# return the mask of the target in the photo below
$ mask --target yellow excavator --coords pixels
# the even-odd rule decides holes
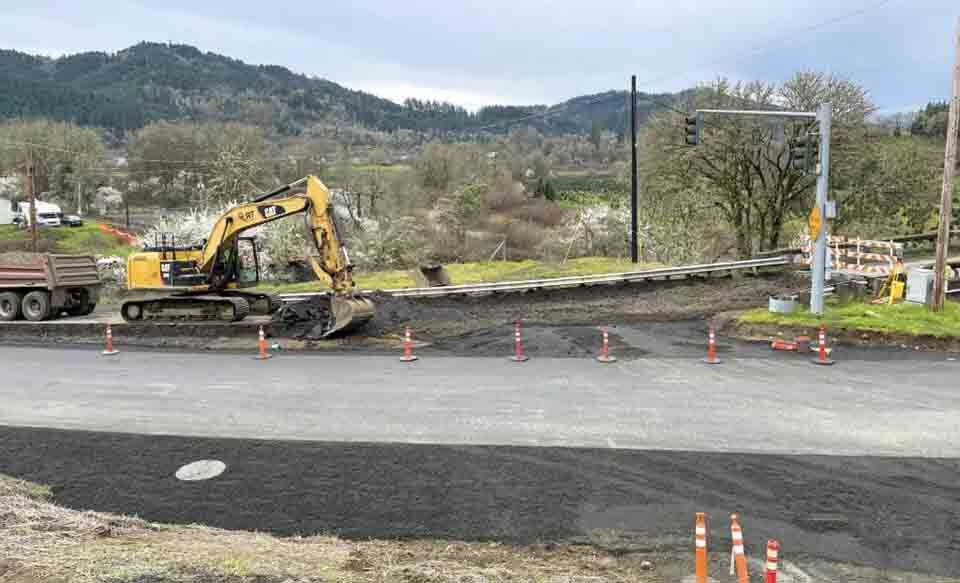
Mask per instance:
[[[173,236],[161,235],[141,252],[131,254],[127,261],[128,289],[148,293],[146,297],[124,301],[120,313],[127,322],[152,321],[238,321],[250,314],[271,314],[280,308],[281,302],[273,295],[242,290],[257,285],[260,280],[260,262],[255,238],[241,235],[251,228],[298,214],[305,214],[317,254],[308,258],[318,279],[329,281],[332,290],[324,336],[343,335],[358,328],[373,317],[376,307],[369,299],[357,294],[352,276],[353,265],[338,233],[329,190],[317,177],[309,176],[231,208],[222,215],[202,244],[177,246]],[[166,292],[150,296],[151,292]]]

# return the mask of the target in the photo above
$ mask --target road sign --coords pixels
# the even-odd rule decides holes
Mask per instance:
[[[819,206],[814,206],[809,216],[808,223],[811,239],[816,240],[819,236],[822,225],[822,220]]]

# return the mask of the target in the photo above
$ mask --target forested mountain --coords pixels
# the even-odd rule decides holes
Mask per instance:
[[[520,119],[548,134],[589,132],[598,127],[621,133],[625,127],[627,99],[625,91],[581,97],[553,106],[491,106],[474,113],[456,105],[411,99],[402,105],[364,92],[351,90],[328,80],[299,75],[281,66],[256,66],[190,46],[158,43],[142,43],[113,54],[89,52],[54,59],[0,49],[0,118],[23,117],[47,117],[124,132],[157,120],[200,120],[241,121],[270,129],[282,135],[294,135],[311,126],[351,124],[381,130],[407,129],[432,132],[501,132],[508,126],[507,121]],[[659,106],[643,95],[639,111],[643,116]],[[668,94],[655,97],[661,101],[673,99]]]

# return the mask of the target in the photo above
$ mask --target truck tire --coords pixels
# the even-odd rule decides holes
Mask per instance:
[[[34,321],[43,321],[49,318],[51,314],[51,301],[49,293],[45,291],[34,291],[25,295],[22,301],[22,313],[27,320]]]
[[[14,321],[20,318],[21,314],[21,299],[20,295],[14,292],[4,292],[0,294],[0,321]]]
[[[90,314],[94,311],[97,302],[91,299],[90,294],[86,289],[82,289],[80,295],[80,302],[69,308],[67,312],[69,316],[85,316]]]

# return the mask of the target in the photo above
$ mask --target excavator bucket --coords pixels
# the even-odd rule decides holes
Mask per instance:
[[[362,297],[344,297],[332,296],[330,300],[330,315],[329,326],[323,336],[328,338],[345,335],[361,327],[374,317],[376,309],[375,305],[370,299]]]

